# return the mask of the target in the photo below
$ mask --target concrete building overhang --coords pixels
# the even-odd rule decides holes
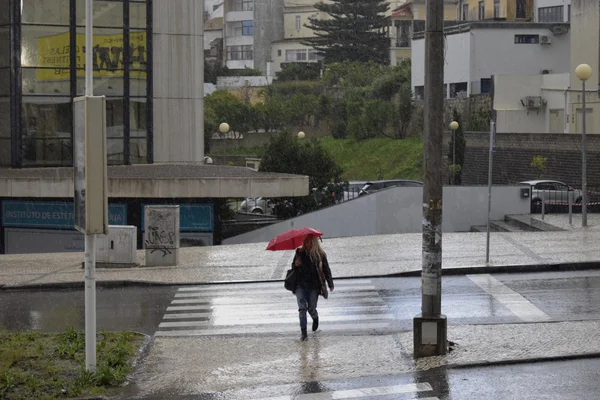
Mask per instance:
[[[288,197],[305,196],[309,194],[309,180],[307,176],[287,174],[258,172],[249,168],[191,164],[153,164],[149,165],[108,166],[108,196],[112,198],[229,198],[260,197]],[[0,197],[68,198],[74,196],[73,167],[58,167],[56,168],[0,169]]]

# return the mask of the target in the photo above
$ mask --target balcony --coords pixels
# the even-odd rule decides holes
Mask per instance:
[[[226,46],[243,45],[253,45],[254,43],[253,36],[245,35],[243,36],[227,36],[226,39]]]
[[[225,14],[225,21],[228,22],[236,22],[240,21],[253,20],[254,14],[255,13],[251,10],[246,10],[248,11],[230,11]]]
[[[247,67],[248,68],[254,68],[254,61],[252,60],[228,60],[226,64],[229,69],[243,69]]]

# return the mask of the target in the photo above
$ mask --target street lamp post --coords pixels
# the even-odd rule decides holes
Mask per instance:
[[[582,201],[582,228],[587,226],[587,169],[586,151],[587,153],[586,144],[586,95],[585,82],[592,76],[592,68],[587,64],[580,64],[575,71],[577,78],[581,80],[582,86],[582,145]]]
[[[452,131],[452,143],[453,147],[452,152],[453,150],[452,163],[452,185],[455,185],[456,169],[456,131],[459,127],[459,125],[457,121],[452,121],[449,126]]]
[[[219,131],[220,131],[222,135],[222,139],[224,140],[223,145],[223,165],[226,165],[226,141],[225,134],[226,134],[230,131],[230,127],[228,123],[224,122],[219,125]]]

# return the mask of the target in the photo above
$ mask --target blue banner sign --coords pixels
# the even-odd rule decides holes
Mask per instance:
[[[6,200],[2,202],[2,216],[1,225],[7,227],[36,228],[74,229],[74,207],[72,202],[43,202]],[[109,218],[109,225],[127,225],[127,204],[108,204]]]
[[[214,229],[214,208],[213,204],[180,204],[180,231],[201,231],[212,232]],[[158,204],[143,204],[141,211],[142,230],[145,231],[144,210],[145,205],[160,205]]]

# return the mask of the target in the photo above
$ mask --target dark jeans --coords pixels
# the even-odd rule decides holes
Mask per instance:
[[[307,329],[307,310],[313,320],[318,318],[317,307],[318,298],[319,292],[317,286],[299,283],[296,288],[295,294],[297,298],[297,300],[299,315],[300,327],[303,331]]]

